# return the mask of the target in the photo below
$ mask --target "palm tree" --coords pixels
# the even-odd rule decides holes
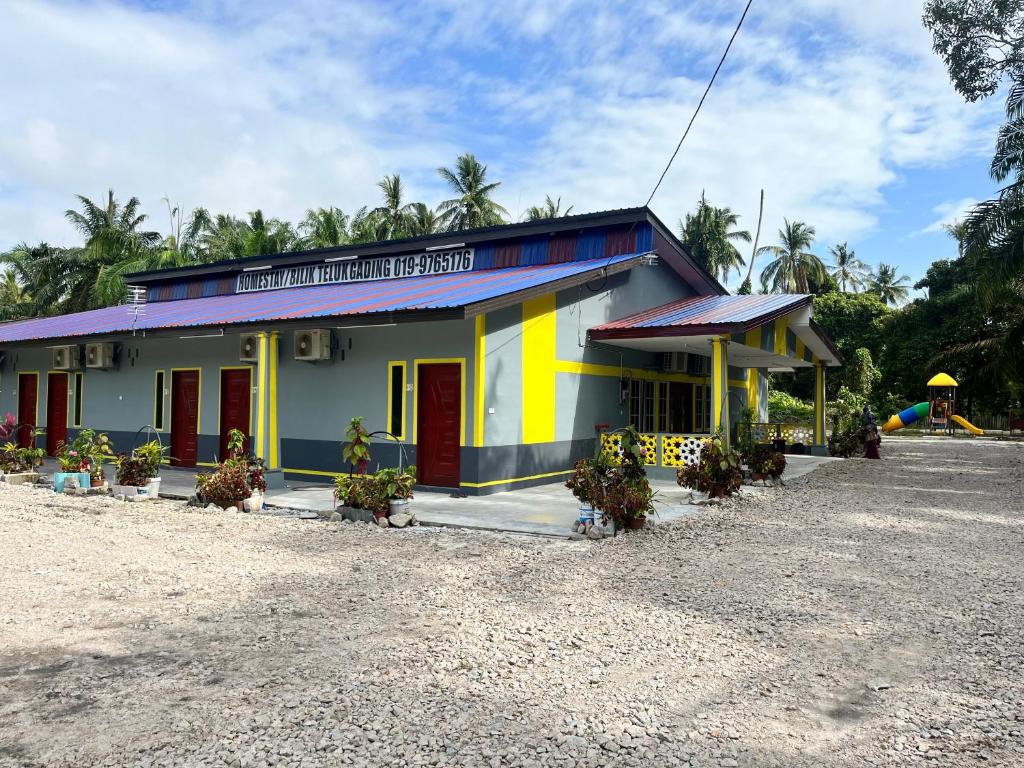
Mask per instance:
[[[527,209],[526,214],[526,221],[532,221],[559,218],[570,214],[575,206],[570,206],[563,211],[561,208],[561,197],[554,200],[548,195],[545,195],[545,202],[543,206],[532,206]]]
[[[702,193],[695,212],[686,214],[685,219],[680,222],[680,238],[691,254],[705,269],[717,279],[726,279],[730,271],[734,269],[739,273],[745,261],[734,244],[734,241],[751,242],[751,235],[747,230],[735,230],[739,217],[727,207],[717,207],[710,204]]]
[[[388,239],[388,221],[376,211],[370,211],[364,206],[357,211],[351,220],[350,231],[350,239],[352,243],[366,243],[383,241]]]
[[[137,264],[146,258],[162,239],[157,232],[141,229],[147,217],[139,212],[140,202],[135,196],[122,205],[115,199],[113,191],[109,189],[106,204],[101,207],[83,195],[77,195],[82,211],[68,209],[65,216],[85,238],[84,249],[69,261],[68,294],[65,299],[67,311],[79,311],[120,302],[126,296],[126,290],[121,275],[127,262]]]
[[[304,218],[297,228],[302,234],[302,248],[325,248],[345,245],[350,241],[349,228],[350,221],[349,217],[336,207],[308,209]]]
[[[414,205],[403,203],[404,191],[399,173],[385,176],[378,184],[384,195],[384,204],[373,210],[372,214],[380,217],[385,223],[386,237],[381,239],[397,239],[408,236],[409,226],[409,221]]]
[[[170,232],[157,250],[154,258],[149,260],[148,269],[183,266],[206,261],[207,254],[203,246],[203,236],[213,223],[208,211],[201,207],[194,209],[188,219],[184,219],[183,211],[178,205],[172,206],[169,199],[165,197],[163,201],[167,207],[170,221]]]
[[[3,288],[4,299],[0,304],[0,318],[40,316],[60,312],[67,293],[68,278],[75,259],[68,250],[51,247],[43,242],[34,247],[22,242],[9,251],[0,255],[0,264],[6,266]]]
[[[449,185],[457,197],[441,202],[438,209],[442,226],[449,231],[454,231],[504,223],[509,212],[490,197],[502,182],[486,182],[487,167],[478,162],[472,153],[464,153],[458,157],[454,169],[438,168],[438,173]]]
[[[847,285],[854,292],[863,287],[867,278],[867,272],[865,266],[856,256],[854,251],[850,250],[845,242],[829,248],[833,259],[833,266],[829,272],[840,286],[843,292],[847,292]]]
[[[808,293],[810,281],[819,282],[825,279],[826,273],[825,266],[819,258],[808,250],[813,242],[816,230],[803,222],[784,219],[784,226],[778,232],[780,245],[765,246],[757,250],[759,254],[764,253],[775,257],[761,273],[762,288],[766,291],[789,293]]]
[[[868,278],[868,291],[877,295],[884,304],[893,305],[905,302],[909,294],[909,276],[903,275],[897,277],[898,267],[880,261],[877,271]]]
[[[0,321],[33,316],[35,312],[34,303],[27,287],[19,281],[17,272],[12,268],[8,268],[0,276]]]
[[[409,218],[409,236],[421,236],[434,234],[440,231],[441,227],[440,220],[436,212],[424,203],[414,203]]]

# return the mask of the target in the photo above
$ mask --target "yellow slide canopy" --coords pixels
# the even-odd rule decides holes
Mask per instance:
[[[949,375],[945,373],[938,373],[927,382],[927,387],[958,387],[958,382]]]

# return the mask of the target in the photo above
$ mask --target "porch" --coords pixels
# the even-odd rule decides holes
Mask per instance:
[[[629,420],[645,437],[652,463],[657,467],[675,468],[699,451],[700,438],[719,433],[727,442],[736,439],[736,426],[745,407],[753,411],[756,441],[765,443],[781,437],[790,445],[800,442],[818,456],[826,454],[825,393],[826,368],[841,365],[841,358],[831,341],[813,321],[813,297],[802,295],[756,295],[747,296],[693,296],[590,329],[587,338],[607,348],[615,347],[662,354],[662,375],[624,381],[624,393],[629,401]],[[810,425],[775,425],[767,423],[767,373],[795,371],[806,368],[815,369],[814,422]]]

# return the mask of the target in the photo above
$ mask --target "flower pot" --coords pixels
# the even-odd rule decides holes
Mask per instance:
[[[409,499],[389,499],[389,514],[392,515],[401,513],[405,513],[409,511],[410,501]]]
[[[625,526],[628,530],[640,530],[644,528],[646,523],[646,516],[640,516],[638,517],[631,517],[626,519]]]
[[[145,493],[139,495],[144,495],[150,498],[156,498],[159,496],[159,492],[161,481],[161,477],[156,477],[150,479],[144,487]]]
[[[67,484],[68,478],[77,478],[78,488],[87,488],[91,487],[89,473],[75,472],[58,472],[53,474],[53,485],[55,493],[63,493]]]
[[[102,477],[90,477],[90,487],[96,488],[103,487],[105,483],[105,479]]]
[[[386,518],[389,514],[386,512],[373,511],[373,515],[376,520],[378,520],[382,518]]]
[[[595,511],[593,505],[582,503],[579,505],[578,522],[581,523],[595,522]]]

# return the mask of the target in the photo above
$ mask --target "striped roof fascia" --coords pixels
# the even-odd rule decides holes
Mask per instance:
[[[390,323],[469,317],[476,313],[516,303],[539,293],[547,293],[587,283],[598,274],[629,270],[641,261],[636,253],[617,256],[586,261],[488,270],[422,277],[293,288],[279,290],[150,303],[135,323],[124,305],[61,316],[29,319],[0,326],[0,344],[68,339],[85,340],[104,336],[178,329],[196,329],[322,322],[350,318],[386,318]]]
[[[649,210],[643,207],[636,207],[516,223],[400,239],[239,258],[206,264],[134,273],[125,276],[126,281],[140,284],[205,275],[238,272],[247,267],[268,265],[285,266],[305,263],[325,258],[355,254],[367,257],[407,253],[411,250],[457,243],[472,244],[583,229],[645,222],[654,216]],[[656,219],[651,223],[664,228]]]

